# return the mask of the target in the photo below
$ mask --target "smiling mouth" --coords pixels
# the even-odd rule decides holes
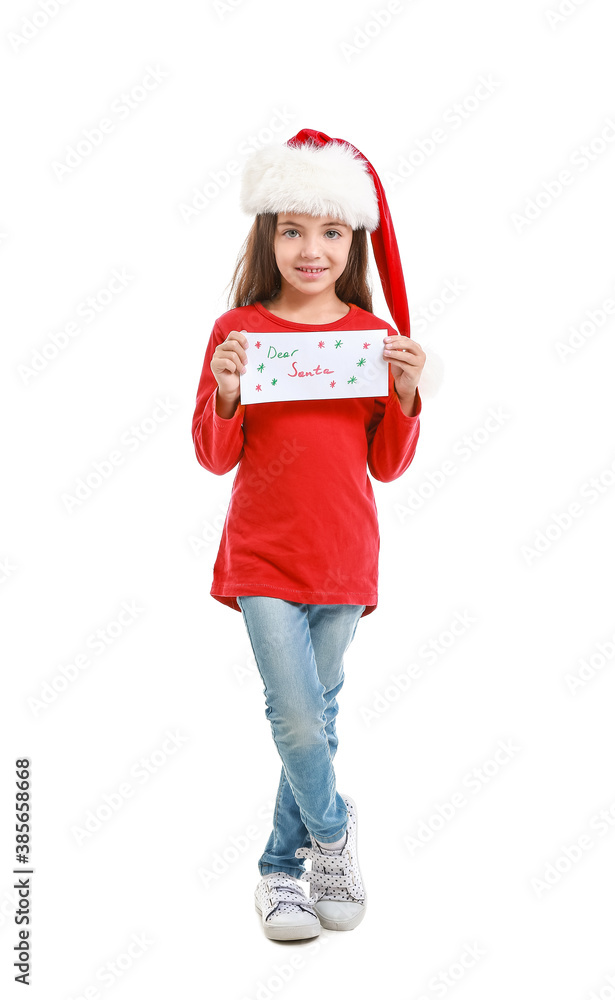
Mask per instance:
[[[296,269],[309,273],[319,273],[325,270],[327,269],[322,267],[317,268],[299,267]]]

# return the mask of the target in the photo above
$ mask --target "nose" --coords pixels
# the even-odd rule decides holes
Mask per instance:
[[[303,258],[312,260],[320,257],[320,250],[316,238],[312,238],[306,237],[302,248],[301,255]]]

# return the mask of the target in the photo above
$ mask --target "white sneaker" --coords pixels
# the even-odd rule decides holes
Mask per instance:
[[[348,812],[347,836],[343,848],[336,852],[323,850],[310,834],[312,848],[300,848],[295,851],[296,858],[309,858],[312,863],[312,868],[301,875],[301,879],[309,882],[311,894],[315,897],[314,908],[323,927],[335,930],[351,930],[359,924],[365,915],[366,897],[358,862],[357,845],[357,814],[355,802],[348,795],[342,795]]]
[[[285,872],[275,872],[262,877],[255,890],[255,906],[261,915],[264,932],[268,938],[276,940],[286,940],[308,938],[318,935],[320,931],[319,919],[312,905],[316,899],[308,898],[296,879]]]

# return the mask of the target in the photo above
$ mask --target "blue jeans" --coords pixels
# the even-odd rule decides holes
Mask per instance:
[[[258,669],[264,684],[267,716],[282,764],[271,834],[258,864],[261,875],[277,871],[285,871],[297,878],[307,869],[295,855],[296,848],[311,846],[310,834],[323,843],[339,840],[344,834],[347,822],[347,809],[336,787],[333,761],[338,745],[335,722],[338,709],[337,698],[344,681],[343,657],[353,638],[365,605],[310,605],[262,596],[239,596],[238,599]]]

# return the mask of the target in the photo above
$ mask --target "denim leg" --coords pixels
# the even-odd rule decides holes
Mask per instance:
[[[299,847],[311,847],[311,842],[309,834],[301,818],[300,811],[287,780],[284,766],[282,766],[273,819],[273,826],[262,855],[258,862],[259,871],[261,875],[276,871],[285,871],[298,879],[306,869],[303,861],[295,857],[295,850]]]
[[[311,844],[308,830],[322,842],[333,842],[342,836],[346,827],[347,813],[343,800],[336,790],[333,762],[338,742],[335,725],[338,708],[337,697],[343,683],[343,656],[354,636],[365,605],[306,605],[274,598],[247,596],[238,598],[258,668],[265,685],[266,713],[282,763],[272,830],[259,864],[261,874],[284,869],[297,878],[306,868],[294,855],[296,848]]]

